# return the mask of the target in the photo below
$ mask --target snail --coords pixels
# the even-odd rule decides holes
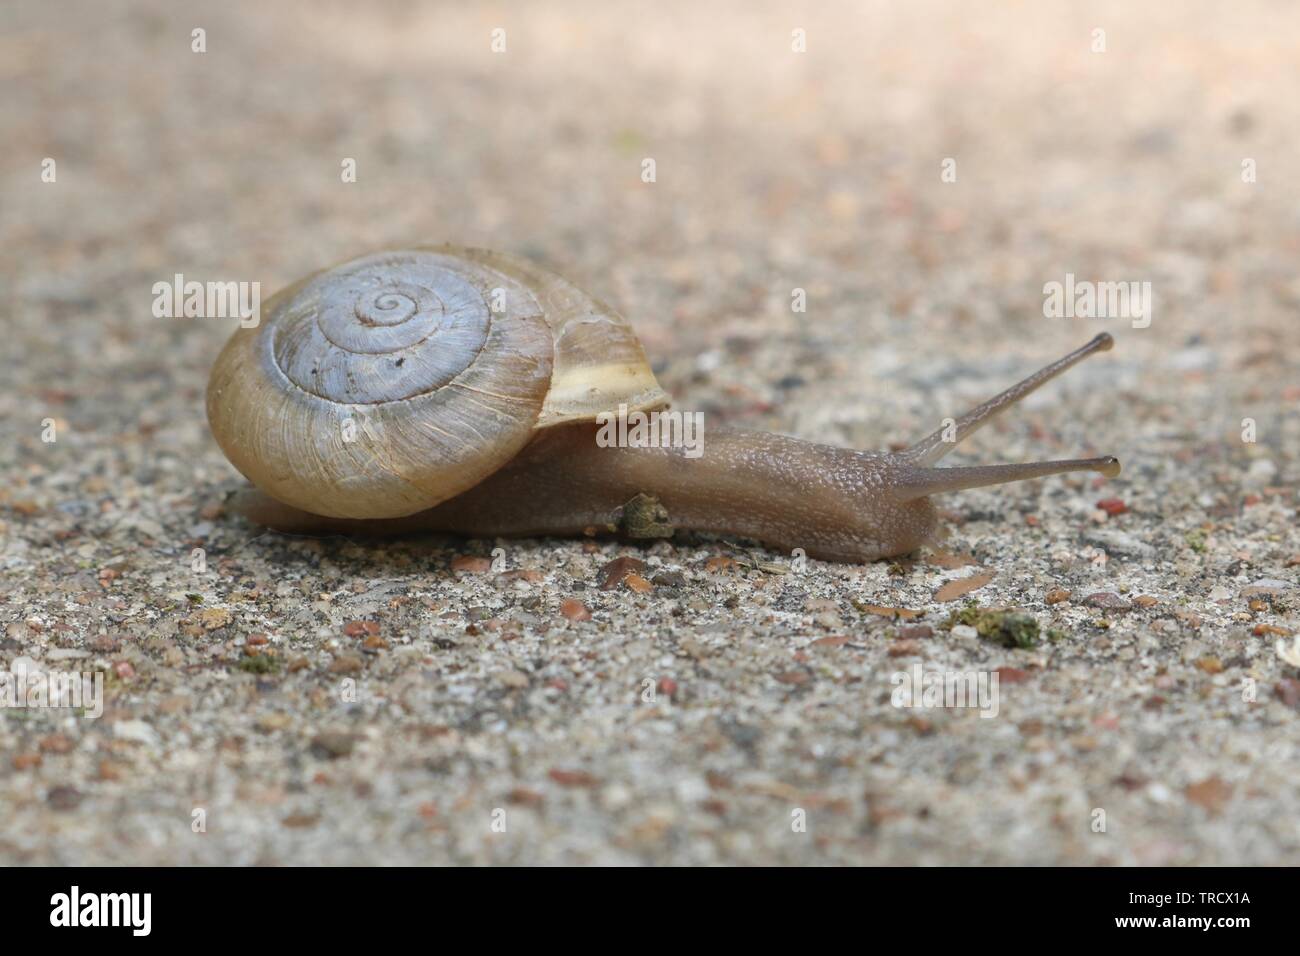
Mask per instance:
[[[285,531],[375,533],[439,530],[474,537],[572,535],[608,530],[646,539],[688,529],[757,539],[769,547],[833,561],[860,562],[907,553],[936,540],[939,519],[930,495],[1075,471],[1119,474],[1115,457],[937,468],[940,459],[980,426],[1083,358],[1113,346],[1105,333],[900,452],[873,454],[772,434],[711,427],[698,458],[673,447],[604,447],[597,442],[598,417],[619,411],[652,413],[669,405],[629,324],[610,307],[526,259],[484,250],[446,246],[377,253],[310,275],[269,299],[258,326],[236,330],[212,367],[206,409],[213,434],[229,460],[256,488],[234,494],[229,507],[258,523]]]

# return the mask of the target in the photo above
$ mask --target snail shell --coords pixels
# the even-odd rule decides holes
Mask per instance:
[[[635,335],[622,316],[559,276],[517,257],[491,251],[447,246],[377,253],[313,274],[276,294],[266,303],[259,326],[236,330],[214,364],[206,398],[211,430],[229,460],[260,489],[279,501],[315,514],[341,518],[402,517],[431,507],[472,488],[516,456],[539,429],[589,419],[622,405],[645,411],[668,404]]]

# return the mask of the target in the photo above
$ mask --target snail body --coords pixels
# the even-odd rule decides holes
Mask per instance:
[[[770,434],[711,427],[701,456],[673,447],[603,447],[597,440],[597,416],[618,410],[652,412],[669,405],[632,330],[618,312],[523,258],[451,246],[374,254],[310,276],[268,300],[259,326],[236,331],[214,365],[206,400],[211,429],[230,461],[257,486],[236,496],[234,508],[259,523],[289,531],[375,533],[446,531],[481,537],[574,535],[612,529],[633,537],[666,536],[679,528],[755,538],[772,547],[830,560],[864,561],[909,552],[934,539],[939,521],[930,494],[1079,470],[1119,473],[1114,457],[939,469],[933,465],[976,428],[1082,358],[1112,346],[1104,334],[896,455],[856,451]]]

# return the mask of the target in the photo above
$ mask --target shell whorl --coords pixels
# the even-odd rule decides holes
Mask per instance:
[[[269,358],[294,386],[330,402],[359,405],[408,400],[449,384],[476,361],[484,347],[494,318],[505,321],[540,317],[540,306],[526,289],[482,288],[436,261],[429,253],[412,253],[407,256],[375,256],[310,278],[273,317]],[[489,299],[495,296],[505,308],[513,297],[521,308],[493,316]]]
[[[554,337],[541,305],[525,282],[450,250],[414,250],[366,256],[314,275],[280,292],[265,305],[259,327],[236,331],[215,364],[208,390],[208,414],[214,435],[233,464],[270,496],[307,511],[334,517],[397,517],[425,509],[468,489],[509,461],[529,441],[545,402],[554,363]]]

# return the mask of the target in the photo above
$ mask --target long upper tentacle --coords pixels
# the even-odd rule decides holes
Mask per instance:
[[[1109,350],[1113,344],[1112,335],[1102,332],[1084,345],[1045,367],[1003,392],[966,413],[952,425],[938,429],[900,454],[911,463],[918,466],[930,466],[937,462],[969,435],[1004,410],[1027,396],[1043,384],[1094,353]]]

